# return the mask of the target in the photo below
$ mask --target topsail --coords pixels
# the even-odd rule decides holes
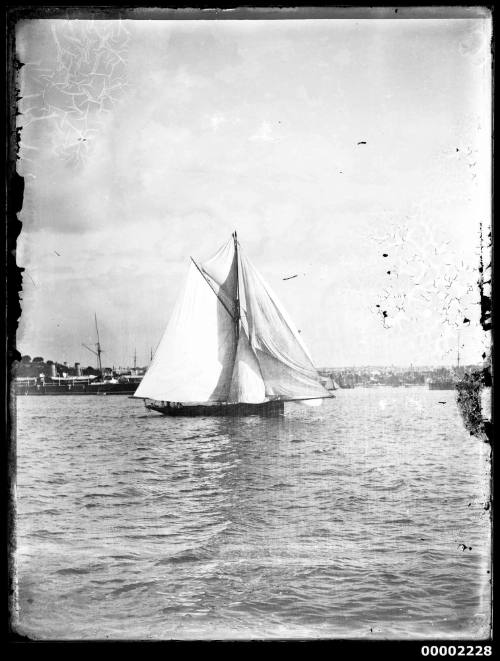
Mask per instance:
[[[329,397],[328,391],[322,386],[309,354],[294,325],[269,287],[241,250],[234,235],[210,260],[199,264],[192,260],[186,284],[177,301],[168,325],[150,366],[136,392],[135,397],[192,404],[216,402],[256,404],[273,400],[307,400]]]

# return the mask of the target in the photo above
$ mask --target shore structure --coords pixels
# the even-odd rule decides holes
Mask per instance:
[[[133,394],[143,378],[146,368],[118,368],[104,367],[102,377],[95,368],[88,367],[82,368],[78,362],[72,367],[67,364],[49,361],[40,363],[20,363],[14,371],[12,386],[15,395],[37,395],[92,394]],[[376,386],[413,387],[421,386],[434,390],[444,389],[441,384],[454,391],[458,382],[467,375],[481,369],[481,365],[467,365],[459,368],[429,367],[391,367],[387,366],[371,367],[321,367],[317,369],[322,384],[330,391]]]

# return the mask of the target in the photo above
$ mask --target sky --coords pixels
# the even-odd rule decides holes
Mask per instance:
[[[191,256],[204,261],[237,230],[242,249],[265,278],[295,322],[317,366],[454,364],[459,345],[462,363],[478,363],[489,340],[479,326],[477,279],[480,222],[490,223],[491,131],[491,23],[489,19],[384,20],[98,21],[41,19],[22,21],[17,28],[17,52],[21,62],[19,124],[22,128],[18,167],[26,185],[16,263],[25,269],[17,346],[22,355],[94,365],[95,359],[81,344],[95,344],[94,312],[98,318],[104,365],[122,366],[148,363],[151,349],[156,348],[188,271]]]

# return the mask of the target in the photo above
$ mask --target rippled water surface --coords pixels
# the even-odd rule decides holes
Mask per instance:
[[[365,638],[486,637],[489,631],[490,573],[489,447],[464,431],[452,391],[431,391],[420,387],[343,390],[317,410],[289,404],[284,417],[235,419],[169,418],[146,412],[141,402],[123,397],[24,397],[17,400],[17,521],[18,631],[38,638],[109,639],[353,637]]]

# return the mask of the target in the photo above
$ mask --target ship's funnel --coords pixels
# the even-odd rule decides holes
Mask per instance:
[[[76,376],[81,376],[81,368],[80,363],[76,362],[75,365]]]

